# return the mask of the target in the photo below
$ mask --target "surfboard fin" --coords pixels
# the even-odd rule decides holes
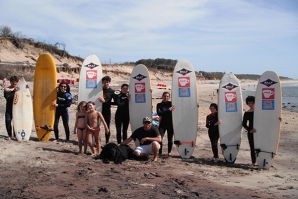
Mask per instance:
[[[175,140],[174,143],[176,145],[179,147],[180,145],[184,145],[188,144],[192,145],[193,148],[195,144],[193,141],[189,142],[182,142],[178,140]]]
[[[256,156],[258,157],[259,153],[264,152],[262,153],[267,153],[271,154],[271,156],[273,159],[276,154],[272,152],[263,151],[259,149],[255,149]]]

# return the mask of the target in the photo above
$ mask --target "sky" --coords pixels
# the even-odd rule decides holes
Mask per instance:
[[[13,32],[20,32],[28,38],[51,44],[64,43],[69,54],[84,58],[91,54],[97,55],[102,63],[112,63],[135,62],[141,59],[153,59],[160,58],[180,60],[185,59],[191,62],[196,71],[217,72],[222,72],[238,74],[261,74],[266,71],[271,70],[275,71],[278,75],[298,79],[298,0],[174,0],[31,0],[27,1],[21,0],[0,0],[0,26],[9,26]]]

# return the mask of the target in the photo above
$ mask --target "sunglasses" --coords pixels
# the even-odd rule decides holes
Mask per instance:
[[[68,86],[59,86],[62,88],[66,88]]]

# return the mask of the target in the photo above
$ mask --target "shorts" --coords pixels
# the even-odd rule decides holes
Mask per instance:
[[[143,145],[139,146],[135,149],[133,153],[138,152],[142,154],[153,154],[152,147],[152,145],[153,141],[151,144],[147,145]],[[157,141],[158,147],[159,150],[160,146],[160,145]]]

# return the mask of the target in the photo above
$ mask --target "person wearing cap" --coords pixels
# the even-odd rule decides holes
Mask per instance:
[[[135,141],[137,138],[140,142],[140,146],[136,147],[136,148],[133,153],[138,157],[147,156],[151,154],[155,155],[154,156],[153,161],[157,161],[158,153],[160,147],[161,137],[160,133],[159,133],[158,129],[152,126],[152,120],[150,117],[146,117],[144,118],[143,119],[143,126],[135,130],[130,137],[123,141],[120,145],[125,145],[129,143],[133,140]]]
[[[115,91],[111,88],[110,87],[111,78],[108,76],[106,76],[102,78],[103,93],[103,97],[99,97],[98,99],[102,104],[102,114],[104,118],[109,129],[110,129],[111,113],[111,105],[117,105],[116,103],[116,99],[117,95],[115,95]],[[109,134],[105,134],[106,144],[109,143],[110,133]],[[112,101],[113,98],[113,103]]]

